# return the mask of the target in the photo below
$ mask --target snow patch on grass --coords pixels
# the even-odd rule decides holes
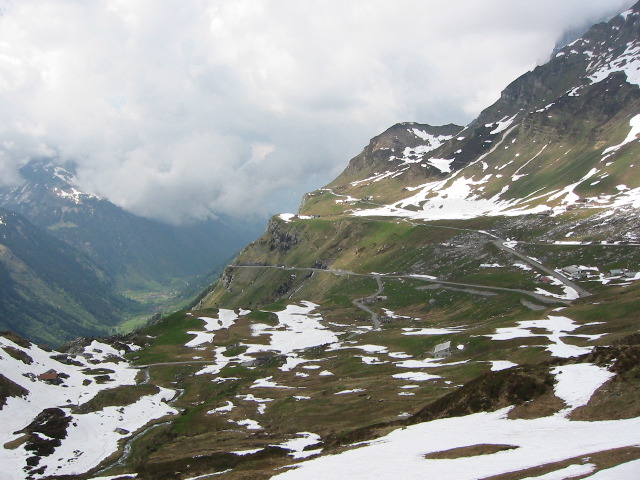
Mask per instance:
[[[569,334],[582,326],[569,318],[560,316],[549,316],[548,319],[518,322],[518,326],[510,327],[498,328],[494,334],[483,335],[497,341],[509,340],[518,338],[539,337],[545,338],[551,343],[545,346],[552,356],[567,358],[582,355],[591,351],[593,347],[581,347],[564,343],[562,339],[568,336],[580,338],[586,338],[591,340],[600,338],[600,335],[585,335]],[[533,333],[532,329],[542,329],[550,333]]]

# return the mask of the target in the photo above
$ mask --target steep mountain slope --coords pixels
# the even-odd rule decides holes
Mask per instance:
[[[20,171],[25,180],[24,184],[3,193],[0,203],[6,208],[25,215],[34,223],[60,239],[83,251],[99,264],[117,284],[120,290],[131,289],[149,290],[163,286],[184,284],[184,280],[203,274],[224,262],[240,248],[258,234],[255,226],[222,220],[211,221],[189,226],[175,227],[133,215],[102,198],[82,192],[76,184],[72,166],[63,167],[50,160],[31,160]]]
[[[0,322],[0,329],[13,331],[37,341],[57,345],[79,336],[107,335],[113,332],[113,328],[121,321],[125,311],[131,312],[136,308],[133,303],[115,294],[104,272],[87,257],[14,213],[0,208]]]
[[[410,163],[378,162],[374,173],[363,167],[362,155],[371,159],[382,154],[397,156],[403,151],[402,144],[390,153],[380,151],[388,146],[371,144],[360,156],[353,159],[343,175],[322,190],[312,193],[300,211],[306,215],[348,212],[359,215],[390,215],[429,219],[442,218],[467,218],[485,214],[520,214],[525,211],[538,212],[575,206],[576,202],[598,205],[632,204],[637,200],[638,177],[632,174],[639,147],[635,139],[639,126],[640,24],[636,8],[603,24],[595,25],[585,36],[562,49],[551,61],[520,77],[504,90],[499,100],[462,131],[435,149],[411,145],[414,153]]]
[[[365,176],[373,175],[378,176],[377,171],[394,170],[394,175],[408,170],[409,165],[420,162],[421,158],[426,154],[437,149],[461,131],[463,127],[452,124],[436,127],[429,125],[413,123],[396,124],[378,136],[374,137],[361,154],[352,159],[347,168],[332,184],[342,184],[354,179],[361,179]],[[386,177],[379,177],[379,180]]]
[[[31,476],[45,479],[58,465],[67,479],[118,478],[154,479],[387,478],[525,479],[530,478],[636,478],[640,469],[640,333],[640,218],[638,214],[638,87],[631,72],[639,60],[636,48],[640,3],[632,10],[596,27],[545,65],[515,81],[497,102],[465,129],[402,123],[376,137],[332,184],[305,197],[299,213],[272,217],[264,235],[246,247],[190,311],[176,313],[127,337],[126,359],[147,373],[124,392],[114,388],[93,408],[129,406],[130,388],[154,386],[180,391],[171,407],[180,412],[152,429],[135,422],[116,447],[109,422],[96,438],[112,442],[78,469],[69,467],[90,448],[71,436],[38,461],[48,468]],[[38,433],[25,416],[4,430],[5,448],[14,448],[12,472],[19,472],[30,456],[20,430]],[[15,375],[3,388],[8,401],[23,396],[29,385]],[[23,355],[3,347],[2,357]],[[70,410],[84,402],[69,397]]]

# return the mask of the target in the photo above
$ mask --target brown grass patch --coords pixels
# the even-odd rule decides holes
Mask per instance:
[[[31,344],[29,341],[21,337],[13,332],[7,331],[2,331],[1,333],[0,331],[0,336],[4,337],[12,341],[16,344],[24,348],[30,348]]]
[[[126,385],[119,386],[114,388],[100,391],[98,394],[85,403],[73,409],[74,413],[85,414],[92,412],[98,412],[109,406],[128,406],[138,401],[144,396],[154,395],[159,392],[159,388],[154,385],[147,385],[145,384],[132,386]]]
[[[4,444],[4,448],[10,450],[12,450],[16,449],[25,443],[29,440],[29,434],[25,434],[14,440],[8,442]]]
[[[580,407],[573,411],[570,416],[571,420],[591,421],[612,420],[634,418],[640,416],[640,402],[637,401],[640,397],[640,383],[629,381],[617,376],[605,384],[596,391],[586,406]]]
[[[566,406],[563,400],[558,397],[551,391],[544,392],[544,394],[530,402],[527,402],[514,407],[508,414],[508,419],[535,419],[549,416],[556,413]]]
[[[21,350],[10,346],[4,346],[3,349],[6,353],[15,359],[21,361],[29,366],[34,361],[28,354]]]
[[[447,450],[429,453],[424,455],[424,459],[454,459],[459,458],[493,454],[499,452],[519,448],[518,446],[503,444],[478,444],[464,447],[460,447]]]
[[[0,373],[0,411],[3,407],[8,402],[6,402],[9,397],[25,397],[30,393],[25,388],[9,379]]]
[[[254,323],[267,323],[265,322],[255,321],[249,318],[241,317],[235,323],[232,327],[215,331],[214,342],[217,345],[224,345],[233,342],[261,343],[253,338],[251,326]],[[245,340],[247,339],[251,339],[251,341]]]

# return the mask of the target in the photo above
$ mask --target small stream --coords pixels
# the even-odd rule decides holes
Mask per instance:
[[[95,472],[91,475],[98,475],[104,473],[113,468],[123,466],[131,454],[133,443],[154,429],[163,426],[170,425],[172,421],[164,421],[166,422],[156,423],[148,426],[125,441],[122,452],[118,458],[106,466]],[[169,405],[173,405],[184,393],[184,389],[176,389],[176,394],[172,399],[167,402]],[[145,377],[141,384],[147,384],[150,379],[149,369],[144,367]]]

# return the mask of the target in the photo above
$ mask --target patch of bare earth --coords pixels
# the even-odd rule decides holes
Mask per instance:
[[[531,477],[536,477],[578,464],[591,464],[595,465],[595,469],[591,472],[580,476],[573,477],[575,480],[587,477],[598,471],[614,467],[640,458],[640,447],[624,447],[621,448],[603,451],[571,458],[563,461],[551,463],[518,471],[483,478],[482,480],[519,480]]]
[[[464,447],[460,447],[447,450],[429,453],[424,455],[424,459],[454,459],[459,458],[493,454],[502,451],[519,448],[518,446],[503,444],[479,444]]]

